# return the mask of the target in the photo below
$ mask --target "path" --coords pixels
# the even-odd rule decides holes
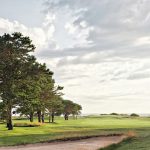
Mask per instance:
[[[111,144],[120,142],[126,137],[124,136],[110,136],[108,137],[97,137],[86,139],[73,141],[59,142],[46,143],[40,144],[31,144],[23,146],[6,147],[1,147],[0,150],[96,150],[103,147],[107,146]]]

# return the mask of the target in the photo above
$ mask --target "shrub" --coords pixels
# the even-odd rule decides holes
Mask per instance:
[[[43,125],[40,123],[16,123],[15,122],[14,127],[37,127]]]
[[[120,114],[114,113],[109,114],[112,115],[118,115]]]
[[[139,117],[139,115],[134,113],[133,113],[129,116],[134,117]]]

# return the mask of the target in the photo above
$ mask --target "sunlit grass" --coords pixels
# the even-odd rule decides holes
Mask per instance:
[[[0,145],[12,145],[30,143],[34,143],[43,141],[47,141],[57,139],[62,139],[68,137],[88,136],[91,135],[103,135],[117,133],[124,133],[129,131],[130,130],[137,130],[135,131],[140,133],[138,134],[144,134],[145,130],[149,132],[150,126],[150,118],[129,118],[117,116],[104,116],[100,117],[82,117],[76,120],[72,119],[66,121],[62,118],[61,117],[57,117],[54,124],[50,123],[44,123],[43,125],[36,127],[14,127],[14,131],[8,131],[5,126],[5,124],[0,124]],[[13,120],[14,123],[27,123],[30,121],[26,120]],[[141,129],[142,132],[139,132]],[[35,122],[37,122],[36,119]],[[48,120],[45,121],[48,122]]]

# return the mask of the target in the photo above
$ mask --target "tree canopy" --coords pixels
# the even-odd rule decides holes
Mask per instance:
[[[1,118],[6,119],[8,131],[13,129],[12,118],[12,111],[15,107],[17,113],[27,116],[32,122],[36,114],[39,122],[44,122],[44,116],[48,113],[54,123],[54,116],[59,114],[59,115],[63,114],[66,120],[68,120],[68,116],[72,114],[74,116],[79,115],[82,108],[80,105],[73,102],[69,100],[62,100],[63,92],[62,94],[63,87],[55,84],[55,80],[53,78],[53,72],[47,67],[45,63],[43,64],[39,63],[34,56],[30,53],[35,51],[35,47],[29,37],[24,36],[20,33],[16,32],[12,34],[5,34],[0,37],[0,95],[1,99],[0,104],[0,112]]]

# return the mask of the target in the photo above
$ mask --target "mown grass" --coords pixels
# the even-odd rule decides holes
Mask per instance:
[[[150,145],[148,141],[149,140],[150,142],[150,118],[131,118],[119,116],[94,116],[90,117],[82,117],[76,120],[71,119],[67,121],[66,122],[63,118],[57,117],[56,119],[56,123],[52,124],[46,123],[40,126],[36,127],[14,127],[14,131],[8,131],[5,126],[5,124],[0,124],[0,146],[14,145],[32,143],[48,141],[73,137],[91,136],[94,135],[103,135],[121,133],[125,133],[129,131],[132,131],[137,133],[137,138],[134,139],[131,143],[125,142],[120,145],[114,150],[132,150],[135,145],[140,147],[141,149],[136,148],[136,150],[149,150],[150,149]],[[14,123],[27,123],[30,121],[26,120],[13,120]],[[145,149],[148,147],[149,145],[149,149]],[[142,148],[143,145],[143,149]]]

